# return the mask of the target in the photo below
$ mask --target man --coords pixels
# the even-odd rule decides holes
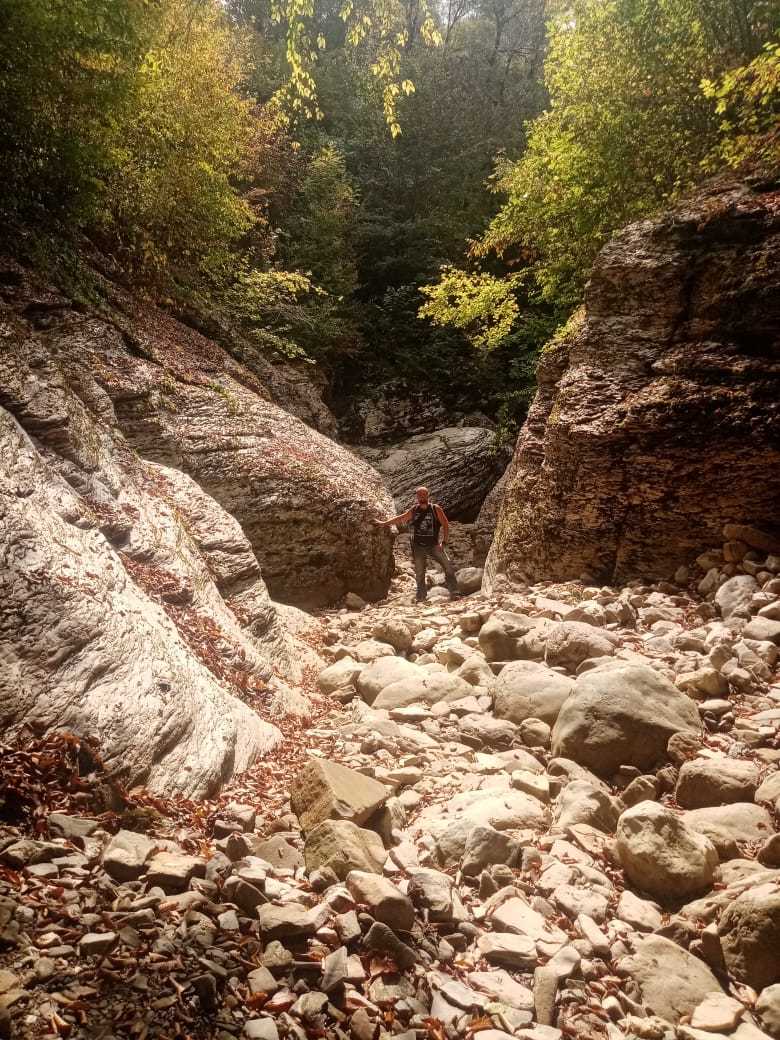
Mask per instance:
[[[416,501],[415,505],[400,515],[384,520],[374,521],[379,526],[389,526],[395,524],[409,524],[411,529],[411,542],[417,588],[416,598],[419,603],[427,598],[426,577],[426,564],[429,557],[439,564],[444,571],[447,585],[451,596],[458,596],[458,587],[453,564],[443,548],[448,538],[449,525],[448,520],[441,506],[430,502],[428,489],[420,486],[415,493]]]

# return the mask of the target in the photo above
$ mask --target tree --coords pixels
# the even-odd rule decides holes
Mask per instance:
[[[87,219],[104,200],[105,178],[113,167],[111,151],[115,127],[122,124],[130,107],[138,65],[157,27],[158,9],[139,0],[25,0],[19,3],[4,3],[0,8],[0,149],[3,173],[0,185],[0,205],[8,212],[27,215],[46,212]]]
[[[497,167],[494,188],[507,199],[474,251],[483,256],[491,251],[530,262],[544,299],[572,306],[578,301],[594,255],[615,228],[653,211],[701,176],[701,163],[717,144],[720,121],[700,85],[758,53],[768,28],[763,5],[736,0],[575,0],[571,13],[559,17],[553,26],[544,76],[551,99],[550,108],[530,126],[526,153],[516,162],[504,161]]]

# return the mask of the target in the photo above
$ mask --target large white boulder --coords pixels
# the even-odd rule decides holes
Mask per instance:
[[[611,775],[622,765],[630,765],[645,770],[664,759],[668,740],[675,733],[699,734],[701,727],[699,713],[695,702],[649,666],[633,664],[611,664],[585,672],[577,680],[574,691],[561,708],[552,732],[552,750],[554,755],[572,759],[602,775]]]
[[[680,899],[699,895],[712,885],[719,862],[716,849],[708,839],[689,828],[681,816],[654,801],[644,801],[625,811],[618,820],[616,835],[616,847],[619,860],[630,882],[638,888],[664,901]]]

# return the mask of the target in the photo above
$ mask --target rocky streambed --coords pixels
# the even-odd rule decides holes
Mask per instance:
[[[438,588],[425,605],[413,605],[408,567],[395,578],[389,599],[376,606],[321,614],[304,636],[328,663],[302,682],[313,706],[309,722],[290,722],[274,754],[232,781],[216,801],[198,802],[118,789],[87,740],[30,734],[3,750],[0,846],[0,1037],[153,1037],[353,1038],[562,1040],[563,1036],[698,1040],[720,1035],[745,1040],[780,1037],[780,686],[776,672],[780,634],[780,556],[749,548],[749,530],[737,563],[733,546],[701,557],[699,573],[678,573],[678,583],[590,589],[578,583],[529,586],[498,579],[490,595],[478,593],[453,602]]]

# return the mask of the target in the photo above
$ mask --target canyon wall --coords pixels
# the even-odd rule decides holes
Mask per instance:
[[[602,582],[668,577],[707,547],[718,543],[725,523],[752,523],[777,533],[780,523],[780,196],[776,183],[720,180],[705,185],[680,206],[658,218],[637,223],[618,232],[597,258],[587,290],[584,309],[542,353],[538,392],[516,446],[487,567],[488,586],[497,573],[534,580],[578,578]]]

